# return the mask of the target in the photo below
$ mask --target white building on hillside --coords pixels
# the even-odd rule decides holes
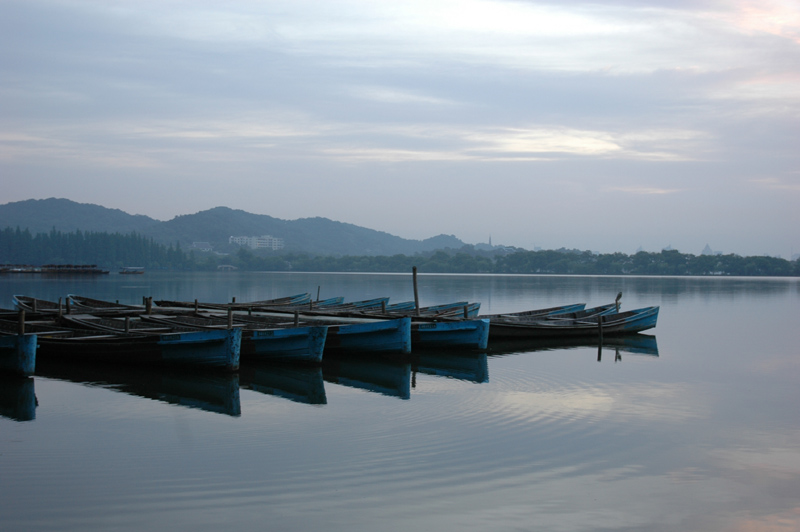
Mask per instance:
[[[253,249],[269,249],[276,250],[283,249],[284,245],[283,239],[271,236],[272,235],[263,235],[261,236],[233,236],[229,237],[229,243],[236,244],[242,246],[247,246]]]

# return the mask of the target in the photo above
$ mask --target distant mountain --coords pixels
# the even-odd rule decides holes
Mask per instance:
[[[30,200],[0,205],[0,227],[27,228],[33,233],[49,232],[53,228],[67,233],[76,230],[102,232],[138,233],[163,243],[180,243],[185,250],[195,242],[208,242],[216,249],[231,249],[228,240],[230,236],[255,236],[270,235],[284,239],[285,250],[326,255],[378,255],[411,254],[439,249],[463,247],[464,243],[453,235],[441,235],[423,240],[409,240],[383,232],[318,217],[288,221],[224,207],[218,207],[194,214],[178,216],[169,221],[163,222],[141,215],[130,215],[119,210],[90,204],[82,204],[63,199],[52,198],[44,200]]]
[[[53,228],[63,232],[73,232],[77,230],[94,232],[125,233],[136,232],[143,233],[148,228],[162,222],[143,215],[131,215],[117,209],[110,209],[98,205],[78,203],[65,199],[50,198],[41,200],[27,200],[0,205],[0,229],[5,227],[27,229],[33,234],[50,232]]]

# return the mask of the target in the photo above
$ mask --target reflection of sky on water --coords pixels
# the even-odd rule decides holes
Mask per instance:
[[[796,295],[793,290],[759,291],[734,280],[730,294],[716,286],[707,293],[684,280],[675,284],[678,303],[663,306],[657,329],[659,357],[637,355],[605,348],[598,364],[596,347],[581,347],[488,356],[486,380],[476,381],[436,373],[449,365],[445,356],[428,372],[412,370],[408,401],[367,389],[324,382],[325,405],[311,405],[241,387],[241,417],[232,417],[106,389],[35,377],[36,421],[23,423],[0,417],[0,525],[36,530],[35,522],[89,530],[165,528],[204,530],[268,525],[270,529],[383,530],[435,529],[498,530],[649,530],[774,531],[800,529],[800,439],[797,411],[800,364],[796,357]],[[597,302],[614,297],[616,280],[555,281],[554,296],[597,292]],[[442,300],[481,288],[458,277]],[[492,298],[513,304],[513,282],[506,279]],[[628,290],[627,299],[649,298]],[[659,280],[646,279],[647,294]],[[765,284],[791,287],[795,281]]]

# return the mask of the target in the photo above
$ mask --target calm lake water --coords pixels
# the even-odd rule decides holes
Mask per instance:
[[[481,301],[484,314],[582,302],[590,306],[610,302],[622,290],[622,309],[661,305],[659,323],[644,349],[585,346],[542,350],[519,344],[483,353],[429,353],[406,362],[364,358],[329,360],[321,370],[245,365],[237,375],[195,377],[160,371],[102,371],[91,368],[44,367],[24,383],[0,379],[0,516],[0,530],[348,530],[727,531],[800,531],[800,279],[419,275],[421,305],[463,300]],[[389,295],[394,302],[414,299],[410,274],[147,273],[142,276],[110,275],[81,281],[0,276],[0,306],[10,308],[13,293],[54,300],[71,293],[138,304],[144,297],[207,301],[258,300],[306,292],[325,298],[340,295],[353,300]],[[37,403],[18,404],[27,390]]]

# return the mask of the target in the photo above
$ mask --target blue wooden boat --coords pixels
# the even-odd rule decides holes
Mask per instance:
[[[490,329],[490,319],[468,319],[464,320],[411,321],[411,339],[413,348],[432,349],[454,348],[459,349],[487,349]]]
[[[265,360],[319,364],[322,360],[328,329],[324,326],[294,327],[291,322],[285,322],[279,327],[263,327],[254,323],[240,323],[242,331],[241,360]],[[227,319],[181,315],[141,315],[143,321],[171,326],[204,329],[218,329],[227,327]]]
[[[343,314],[356,316],[361,315],[367,316],[386,317],[408,316],[414,318],[420,317],[433,318],[474,318],[478,316],[480,306],[480,302],[470,303],[465,301],[446,304],[422,307],[417,312],[415,302],[409,301],[384,306],[386,307],[376,307],[361,309],[352,309]]]
[[[38,339],[36,334],[16,334],[10,331],[0,331],[0,372],[26,376],[32,375],[35,370]]]
[[[345,323],[328,325],[328,334],[324,353],[374,353],[397,354],[410,354],[412,345],[411,334],[411,318],[406,317],[397,319],[364,321],[359,323]]]
[[[64,316],[59,320],[25,322],[25,330],[37,336],[37,360],[49,359],[123,364],[170,365],[229,370],[236,370],[239,366],[241,342],[241,328],[219,330],[186,330],[163,328],[159,329],[137,326],[137,321],[131,318],[117,319],[113,326],[100,324],[99,320],[110,319],[86,315]],[[18,323],[0,319],[0,331],[15,333]],[[129,325],[126,333],[126,321]]]
[[[557,319],[525,320],[502,318],[490,318],[490,341],[500,338],[536,338],[559,337],[599,337],[629,334],[640,332],[655,327],[657,322],[659,307],[655,306],[607,315],[597,315],[583,318],[569,319]]]
[[[346,317],[330,314],[287,312],[252,312],[244,313],[238,312],[233,315],[233,320],[237,323],[255,323],[262,327],[275,327],[279,324],[299,326],[327,326],[324,354],[345,352],[354,353],[408,354],[411,350],[411,319],[406,317],[390,319],[378,319],[358,317]]]

